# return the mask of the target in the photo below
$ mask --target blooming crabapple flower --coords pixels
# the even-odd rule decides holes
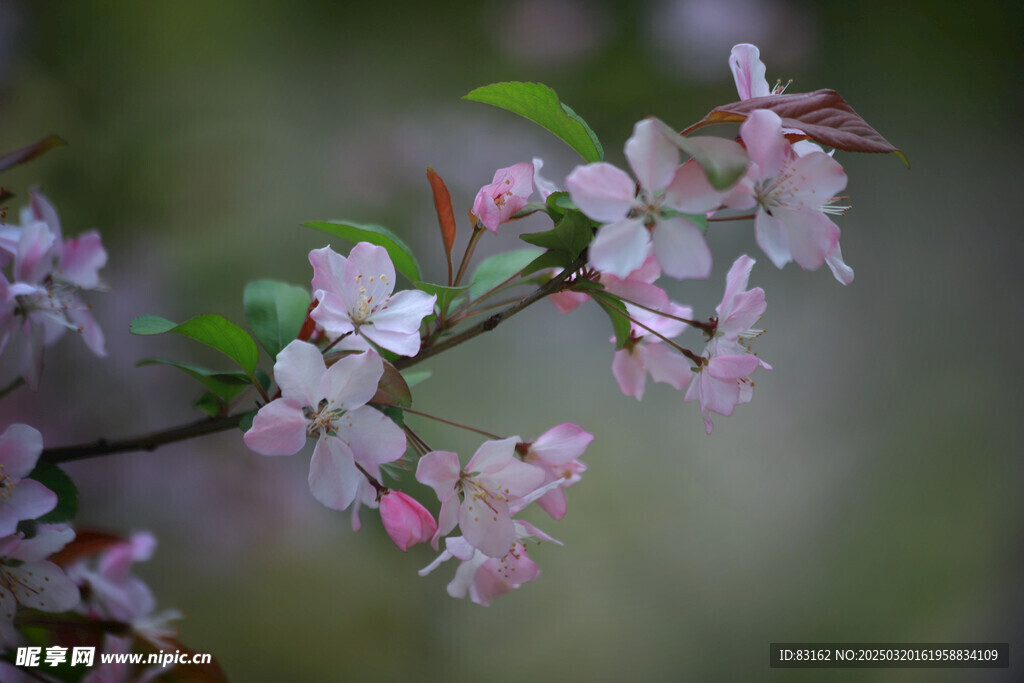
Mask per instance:
[[[482,443],[463,471],[456,453],[444,451],[432,451],[421,457],[417,468],[416,479],[434,489],[442,503],[438,519],[438,528],[430,542],[435,549],[438,538],[448,533],[458,524],[467,541],[489,557],[499,558],[504,557],[516,539],[511,508],[544,485],[545,471],[514,458],[518,436]]]
[[[86,596],[79,605],[77,611],[92,619],[108,619],[129,623],[152,614],[157,602],[149,587],[131,572],[134,562],[148,561],[153,555],[156,545],[156,538],[150,532],[136,532],[128,539],[115,542],[96,555],[77,560],[68,565],[65,570],[68,577],[78,584]]]
[[[58,501],[56,494],[37,481],[25,478],[34,468],[42,451],[43,443],[41,434],[33,427],[22,424],[12,424],[0,436],[0,538],[14,533],[20,521],[39,517],[53,510]]]
[[[63,612],[74,608],[80,600],[79,589],[56,564],[45,559],[59,550],[74,538],[74,532],[66,525],[45,525],[38,525],[36,535],[27,540],[20,532],[0,539],[0,647],[10,647],[18,643],[19,635],[13,624],[14,616],[18,605],[49,612]]]
[[[791,260],[807,270],[817,269],[835,252],[840,230],[825,214],[842,211],[838,207],[829,207],[836,194],[846,186],[846,174],[836,161],[822,152],[812,152],[799,157],[784,136],[780,117],[770,110],[754,110],[741,126],[740,131],[752,163],[740,186],[745,196],[741,199],[731,198],[731,207],[742,209],[757,207],[755,230],[758,244],[779,269]]]
[[[560,543],[530,524],[514,520],[516,540],[506,554],[499,558],[489,557],[471,544],[463,537],[447,537],[446,549],[429,565],[418,572],[422,577],[430,573],[444,562],[454,557],[461,561],[453,579],[447,586],[448,595],[461,599],[468,593],[474,603],[488,607],[492,598],[505,594],[525,583],[535,581],[539,575],[539,570],[535,562],[530,558],[522,541],[530,537]]]
[[[104,339],[87,306],[76,295],[77,290],[101,288],[98,272],[108,259],[98,233],[93,231],[67,240],[63,239],[59,220],[53,205],[40,193],[33,190],[30,204],[21,212],[21,228],[5,228],[0,238],[0,253],[13,261],[13,283],[0,274],[0,346],[5,356],[0,378],[4,385],[20,374],[32,388],[37,388],[42,366],[42,348],[52,344],[68,329],[77,330],[94,355],[105,356]]]
[[[646,377],[649,372],[653,381],[666,383],[678,390],[685,389],[693,374],[689,361],[661,340],[654,331],[667,338],[676,337],[686,329],[687,324],[674,318],[692,319],[692,308],[671,302],[662,309],[672,318],[626,304],[628,314],[644,326],[633,324],[629,340],[623,348],[616,350],[612,364],[613,374],[623,394],[642,400],[645,389]]]
[[[346,509],[355,500],[362,477],[357,466],[369,469],[400,458],[406,450],[405,434],[391,419],[366,404],[375,395],[384,365],[375,350],[343,357],[327,368],[319,350],[312,344],[295,339],[279,353],[274,368],[274,378],[281,389],[281,396],[262,407],[244,437],[245,444],[252,450],[263,455],[290,455],[300,451],[309,436],[317,439],[310,466],[309,485],[314,497],[327,507],[338,510]]]
[[[417,290],[407,290],[394,293],[395,270],[386,248],[362,242],[354,246],[347,259],[327,247],[309,252],[309,259],[314,271],[312,286],[318,304],[309,316],[334,337],[354,332],[385,349],[401,355],[414,356],[420,349],[420,326],[423,318],[432,313],[436,297]]]
[[[760,61],[758,48],[749,44],[739,44],[733,47],[729,60],[740,99],[745,100],[752,98],[780,94],[786,89],[783,85],[770,88],[765,77],[766,69],[764,64]],[[845,285],[850,284],[854,278],[854,272],[844,261],[837,241],[834,248],[826,255],[825,260],[836,280]],[[824,152],[820,146],[807,140],[802,140],[792,144],[792,150],[798,158],[814,152]],[[800,129],[783,128],[783,133],[803,133]]]
[[[437,529],[437,523],[427,509],[413,498],[402,492],[390,490],[381,497],[379,505],[382,523],[392,541],[404,552],[411,546],[431,539]]]
[[[549,491],[537,499],[537,504],[556,520],[562,519],[566,511],[566,498],[563,490],[579,481],[587,468],[578,460],[595,437],[574,423],[562,423],[548,430],[532,442],[519,444],[518,449],[521,453],[525,451],[523,461],[541,469],[545,475],[544,484],[557,481],[557,488]]]
[[[718,320],[714,334],[706,345],[703,363],[696,370],[698,378],[689,385],[684,401],[698,400],[707,435],[711,433],[713,424],[709,416],[712,411],[729,417],[737,404],[750,402],[754,383],[748,377],[758,368],[771,369],[770,365],[760,360],[749,350],[748,341],[760,335],[763,331],[750,328],[766,311],[765,293],[760,287],[746,291],[749,275],[755,261],[745,254],[736,260],[728,273],[725,293],[722,301],[716,309]]]
[[[718,208],[723,194],[712,189],[702,168],[696,163],[679,164],[679,149],[659,130],[660,122],[650,118],[638,122],[625,146],[625,155],[637,178],[637,184],[625,172],[610,164],[602,162],[576,167],[565,180],[572,200],[586,216],[604,224],[589,247],[590,265],[596,269],[623,278],[641,266],[652,249],[659,265],[666,274],[677,279],[707,278],[711,270],[711,255],[700,229],[688,219],[667,212],[698,214]]]
[[[498,169],[495,173],[492,183],[481,188],[475,198],[471,213],[478,218],[481,224],[493,233],[497,232],[498,226],[509,221],[513,215],[525,206],[533,192],[534,172],[534,164],[529,162],[521,162],[509,167]]]

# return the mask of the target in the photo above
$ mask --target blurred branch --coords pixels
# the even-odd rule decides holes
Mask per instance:
[[[207,418],[181,426],[137,437],[116,441],[109,441],[103,438],[86,444],[44,449],[40,459],[53,464],[128,451],[152,451],[163,445],[219,432],[238,427],[245,412],[234,415],[218,418]]]

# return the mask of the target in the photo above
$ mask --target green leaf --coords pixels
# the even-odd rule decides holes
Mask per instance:
[[[692,223],[701,230],[702,233],[707,234],[708,224],[707,216],[702,214],[687,214],[669,209],[663,209],[662,212],[663,216],[668,217],[672,217],[676,216],[685,218],[688,221]]]
[[[243,373],[237,372],[219,372],[195,365],[162,358],[147,358],[136,363],[136,367],[151,365],[167,365],[183,371],[201,383],[209,390],[218,396],[230,401],[252,383],[251,379]]]
[[[204,314],[178,324],[158,316],[142,316],[133,320],[130,325],[130,333],[141,335],[152,335],[173,332],[191,338],[215,348],[231,358],[251,376],[258,361],[258,347],[249,334],[236,324],[217,314]]]
[[[631,324],[624,304],[619,298],[604,291],[593,291],[590,296],[599,304],[609,317],[616,337],[616,349],[622,349],[630,338]]]
[[[662,121],[651,117],[663,134],[685,153],[691,156],[705,171],[712,186],[718,190],[724,190],[735,184],[747,169],[749,158],[742,146],[732,140],[711,136],[684,137]]]
[[[255,417],[259,409],[255,409],[241,415],[239,425],[240,430],[244,433],[251,429]]]
[[[423,282],[415,283],[416,288],[428,294],[432,294],[437,296],[436,306],[443,316],[446,314],[452,303],[469,288],[469,286],[449,287]]]
[[[507,280],[525,267],[542,252],[532,248],[524,248],[494,255],[481,262],[474,272],[469,292],[470,299],[474,300]]]
[[[432,374],[432,370],[410,370],[401,373],[405,380],[406,384],[410,388],[428,379]]]
[[[396,234],[384,227],[372,224],[362,224],[346,221],[310,221],[302,224],[353,243],[366,242],[384,247],[387,251],[397,271],[402,274],[412,283],[421,280],[421,269],[411,249]]]
[[[245,313],[249,326],[260,345],[264,348],[272,359],[290,342],[297,337],[305,320],[310,301],[309,291],[301,287],[271,280],[261,280],[248,283],[244,291],[244,303]]]
[[[568,210],[579,210],[572,200],[568,192],[555,192],[548,196],[546,203],[549,207],[554,209],[558,214],[563,214]]]
[[[462,98],[499,107],[524,117],[542,126],[564,141],[588,162],[597,162],[603,160],[603,148],[593,131],[578,114],[566,105],[562,104],[554,90],[543,84],[526,82],[503,82],[480,87],[467,94]]]
[[[573,257],[569,256],[566,252],[549,250],[539,255],[522,270],[523,277],[539,271],[551,268],[558,268],[563,269],[569,266],[574,261]]]
[[[194,402],[192,407],[202,411],[211,417],[215,417],[220,416],[225,405],[223,401],[218,396],[211,392],[205,392]]]
[[[523,218],[538,212],[544,212],[550,214],[550,209],[546,204],[535,202],[530,202],[514,214],[510,219],[515,220]]]
[[[520,239],[530,244],[548,249],[567,253],[571,257],[570,262],[577,257],[590,243],[594,234],[592,221],[578,211],[568,211],[553,229],[545,232],[531,233],[520,235]]]
[[[34,469],[29,473],[28,477],[39,482],[55,493],[58,499],[56,507],[51,511],[37,519],[42,523],[56,523],[67,522],[74,518],[78,510],[78,490],[71,478],[58,466],[45,461],[39,461]]]

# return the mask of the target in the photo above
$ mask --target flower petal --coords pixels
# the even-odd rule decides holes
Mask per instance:
[[[312,495],[326,507],[337,510],[344,510],[352,503],[357,492],[362,475],[355,466],[352,452],[345,443],[334,437],[329,436],[318,439],[311,461],[308,482]]]
[[[304,341],[294,340],[278,353],[274,368],[274,380],[281,389],[282,397],[296,401],[299,407],[317,407],[321,399],[325,397],[321,391],[321,379],[327,369],[320,351],[316,346]]]
[[[309,420],[304,416],[302,408],[295,399],[278,398],[261,408],[255,417],[252,425],[243,437],[246,446],[255,452],[264,455],[291,455],[297,453],[306,443]]]
[[[634,180],[624,171],[606,162],[598,162],[575,168],[566,179],[566,186],[572,200],[583,213],[594,220],[604,223],[610,223],[622,220],[629,212],[635,203],[636,187]]]
[[[625,155],[642,188],[652,193],[664,190],[672,181],[680,160],[679,148],[660,131],[657,121],[651,118],[646,118],[636,123],[631,136],[625,144]]]
[[[595,238],[589,248],[590,265],[601,272],[624,278],[643,264],[650,251],[650,235],[641,221],[634,219],[626,219],[618,222],[605,225],[598,230]]]
[[[654,253],[665,274],[677,279],[705,279],[710,275],[712,266],[712,256],[705,239],[699,228],[687,219],[680,217],[659,220],[653,234]]]

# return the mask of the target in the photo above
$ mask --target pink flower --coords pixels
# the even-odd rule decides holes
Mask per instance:
[[[533,192],[534,172],[534,164],[529,162],[522,162],[496,171],[492,183],[481,188],[475,198],[471,213],[491,232],[496,233],[499,225],[508,222],[515,213],[526,206]]]
[[[78,606],[78,611],[93,619],[108,619],[129,623],[148,616],[155,610],[156,600],[147,584],[132,573],[132,566],[135,562],[148,561],[155,551],[156,539],[150,532],[137,532],[128,539],[114,542],[95,556],[79,559],[66,567],[66,574],[83,589],[87,598]]]
[[[529,556],[523,541],[530,537],[560,543],[535,527],[525,522],[514,521],[516,540],[501,558],[489,557],[462,537],[447,537],[446,549],[429,565],[418,572],[421,576],[427,575],[444,562],[454,557],[460,560],[455,576],[446,588],[449,595],[456,598],[463,598],[468,593],[474,603],[488,607],[492,598],[508,593],[524,583],[535,581],[540,573],[536,564]]]
[[[27,540],[21,532],[0,539],[0,647],[11,647],[18,643],[19,635],[13,624],[17,605],[49,612],[63,612],[74,608],[80,600],[79,589],[58,566],[45,558],[55,553],[74,538],[74,532],[66,525],[39,525],[35,536]]]
[[[333,337],[354,332],[385,349],[401,355],[414,356],[420,349],[420,326],[423,318],[432,313],[436,297],[417,290],[405,290],[394,294],[395,268],[385,248],[362,242],[353,247],[347,259],[327,247],[309,252],[309,259],[314,271],[312,282],[314,297],[319,302],[310,317],[319,324]]]
[[[391,490],[381,497],[379,505],[382,523],[392,541],[404,552],[411,546],[431,539],[437,529],[437,523],[427,509],[417,501],[403,492]]]
[[[608,163],[600,162],[576,167],[565,180],[572,200],[587,217],[603,223],[589,249],[591,267],[622,278],[641,266],[652,249],[662,270],[671,277],[679,279],[706,278],[711,272],[711,255],[700,229],[689,220],[673,212],[699,214],[718,208],[723,194],[712,189],[702,168],[694,162],[680,165],[679,150],[659,129],[661,123],[650,117],[638,122],[625,146],[625,155],[637,178],[638,184],[625,172]]]
[[[0,538],[14,533],[20,521],[38,518],[54,509],[58,501],[56,494],[37,481],[25,478],[34,468],[42,451],[43,443],[41,434],[31,426],[20,424],[12,424],[0,436]]]
[[[740,132],[752,162],[746,175],[725,200],[725,204],[735,209],[748,209],[756,206],[755,231],[758,244],[778,268],[793,260],[806,270],[814,270],[827,262],[837,280],[847,285],[853,278],[853,271],[843,261],[839,245],[839,228],[826,214],[841,214],[847,207],[833,206],[837,193],[845,189],[847,178],[840,164],[814,144],[792,145],[786,140],[780,117],[770,110],[755,110],[741,126]]]
[[[400,458],[406,450],[405,434],[390,418],[366,404],[375,395],[384,366],[379,355],[373,351],[342,357],[328,369],[320,352],[314,345],[296,339],[279,353],[274,368],[274,377],[281,390],[281,396],[260,409],[244,438],[246,445],[255,452],[265,455],[289,455],[298,452],[310,437],[317,439],[310,466],[309,485],[314,497],[327,507],[339,510],[347,508],[355,499],[362,477],[357,464],[369,469]]]
[[[722,301],[716,309],[718,321],[714,334],[706,346],[702,364],[697,369],[698,378],[689,385],[684,401],[698,400],[707,435],[711,433],[713,424],[709,416],[712,411],[729,417],[737,404],[750,402],[752,395],[753,383],[749,377],[758,368],[771,369],[770,365],[762,361],[751,352],[748,342],[762,333],[751,328],[766,310],[765,294],[761,287],[745,290],[754,260],[745,254],[736,260],[728,273],[725,293]]]
[[[664,342],[661,337],[674,338],[683,332],[688,326],[678,318],[692,319],[692,308],[668,301],[665,305],[658,307],[665,315],[626,304],[627,311],[633,319],[642,325],[633,323],[629,340],[623,348],[616,350],[612,364],[613,375],[623,393],[641,400],[645,391],[646,377],[649,372],[653,381],[666,383],[678,390],[685,389],[693,375],[689,361]]]
[[[545,474],[541,469],[522,462],[515,458],[517,437],[482,443],[463,471],[456,453],[444,451],[433,451],[420,458],[415,478],[434,489],[442,503],[438,519],[438,526],[431,543],[436,548],[437,539],[451,531],[458,524],[467,541],[486,555],[496,558],[505,556],[515,539],[511,507],[544,485]]]
[[[563,490],[579,481],[587,467],[578,460],[595,437],[574,423],[562,423],[548,430],[532,442],[520,444],[519,448],[520,452],[525,451],[523,461],[540,469],[544,472],[545,477],[542,484],[558,481],[557,488],[550,490],[537,499],[537,504],[556,520],[562,519],[566,511],[566,498]]]
[[[42,347],[51,345],[68,329],[78,331],[94,355],[105,356],[104,339],[87,306],[76,296],[79,290],[101,288],[98,272],[108,259],[98,233],[91,232],[63,241],[60,223],[55,208],[41,193],[33,190],[30,203],[21,213],[21,226],[4,228],[0,237],[0,264],[13,259],[12,282],[0,273],[0,347],[5,362],[0,370],[0,382],[4,387],[19,374],[32,388],[37,388],[42,368]]]

